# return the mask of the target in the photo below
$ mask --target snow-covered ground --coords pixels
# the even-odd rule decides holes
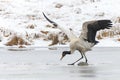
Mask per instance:
[[[49,24],[44,18],[42,14],[42,12],[45,12],[48,16],[59,24],[66,28],[72,28],[76,35],[79,36],[82,25],[83,22],[85,21],[103,19],[108,19],[112,20],[114,25],[115,25],[114,23],[116,20],[120,15],[120,4],[119,6],[120,0],[95,0],[95,2],[91,2],[90,0],[77,0],[79,1],[73,0],[0,0],[0,41],[1,39],[0,45],[1,47],[5,47],[5,45],[11,38],[11,37],[15,35],[20,36],[22,37],[27,40],[33,45],[30,46],[37,47],[43,46],[47,46],[52,42],[50,41],[44,41],[43,38],[39,38],[35,39],[33,38],[35,34],[41,35],[41,32],[39,31],[48,31],[56,33],[60,30],[57,29],[50,28],[44,27]],[[101,40],[99,40],[100,42],[97,46],[107,46],[114,47],[114,46],[118,47],[120,46],[120,42],[118,41],[114,38],[105,38]],[[33,25],[34,27],[33,29],[29,28],[30,25]],[[26,35],[30,36],[29,37],[29,41],[28,38],[26,39]],[[59,45],[62,46],[64,45]]]

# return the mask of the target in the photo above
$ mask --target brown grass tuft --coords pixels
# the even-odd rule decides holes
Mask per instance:
[[[58,39],[58,35],[52,35],[51,39],[52,41],[51,45],[50,43],[49,46],[51,46],[57,44],[59,42]]]
[[[55,26],[47,24],[46,27],[49,28],[57,28]]]
[[[105,31],[103,31],[102,36],[104,37],[108,37],[109,36],[109,32]]]
[[[21,45],[17,48],[27,48],[25,46]]]
[[[59,3],[58,2],[55,6],[55,8],[59,8],[63,7],[63,5]]]
[[[7,46],[20,45],[31,45],[29,43],[25,41],[21,38],[16,36],[14,36],[10,41],[5,44]]]
[[[47,35],[48,33],[48,31],[39,31],[42,33]]]
[[[17,45],[18,44],[18,40],[17,36],[15,36],[8,42],[7,42],[6,46],[10,46]]]
[[[34,29],[36,26],[37,25],[31,24],[26,27],[29,29]]]
[[[97,37],[98,41],[99,40],[103,39],[99,34]]]
[[[120,41],[120,37],[119,39],[116,40],[119,41]]]
[[[115,23],[120,23],[120,17],[117,17],[115,21]]]

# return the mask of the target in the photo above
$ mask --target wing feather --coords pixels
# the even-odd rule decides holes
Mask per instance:
[[[97,31],[101,30],[102,29],[110,29],[108,28],[112,27],[112,22],[109,20],[99,20],[95,21],[90,21],[83,23],[82,30],[80,37],[80,38],[84,38],[82,39],[89,41],[87,42],[95,43],[96,45],[97,41],[95,39]]]
[[[54,25],[54,26],[58,28],[67,35],[70,40],[74,38],[78,38],[77,37],[72,31],[68,29],[69,30],[65,29],[59,25],[55,22],[51,20],[43,13],[43,14],[47,21]]]

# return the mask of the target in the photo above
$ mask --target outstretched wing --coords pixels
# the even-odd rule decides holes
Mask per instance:
[[[110,29],[108,28],[112,27],[112,22],[109,20],[98,20],[96,21],[90,21],[83,23],[82,30],[80,37],[83,38],[83,39],[89,41],[87,42],[95,43],[96,45],[97,41],[95,39],[97,31],[101,30],[102,29]]]
[[[54,26],[58,28],[66,34],[70,40],[74,38],[76,38],[76,37],[71,30],[67,29],[69,30],[67,30],[60,26],[55,22],[51,20],[43,13],[43,14],[47,21],[54,25]]]

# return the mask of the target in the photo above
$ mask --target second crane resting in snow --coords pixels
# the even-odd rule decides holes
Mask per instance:
[[[51,20],[43,13],[44,17],[51,23],[56,27],[58,28],[66,34],[70,40],[70,51],[63,51],[61,59],[62,61],[63,57],[65,57],[67,55],[73,54],[75,50],[78,50],[80,52],[81,56],[81,58],[80,58],[76,61],[69,65],[73,65],[77,62],[80,61],[84,56],[86,64],[87,62],[88,61],[86,56],[85,54],[86,52],[92,50],[90,49],[98,43],[99,42],[95,40],[96,35],[97,31],[101,30],[102,29],[110,29],[108,28],[112,27],[112,23],[111,20],[100,20],[90,21],[84,22],[82,26],[82,30],[80,35],[78,38],[76,35],[75,36],[71,30],[66,30],[59,25],[55,22]]]

